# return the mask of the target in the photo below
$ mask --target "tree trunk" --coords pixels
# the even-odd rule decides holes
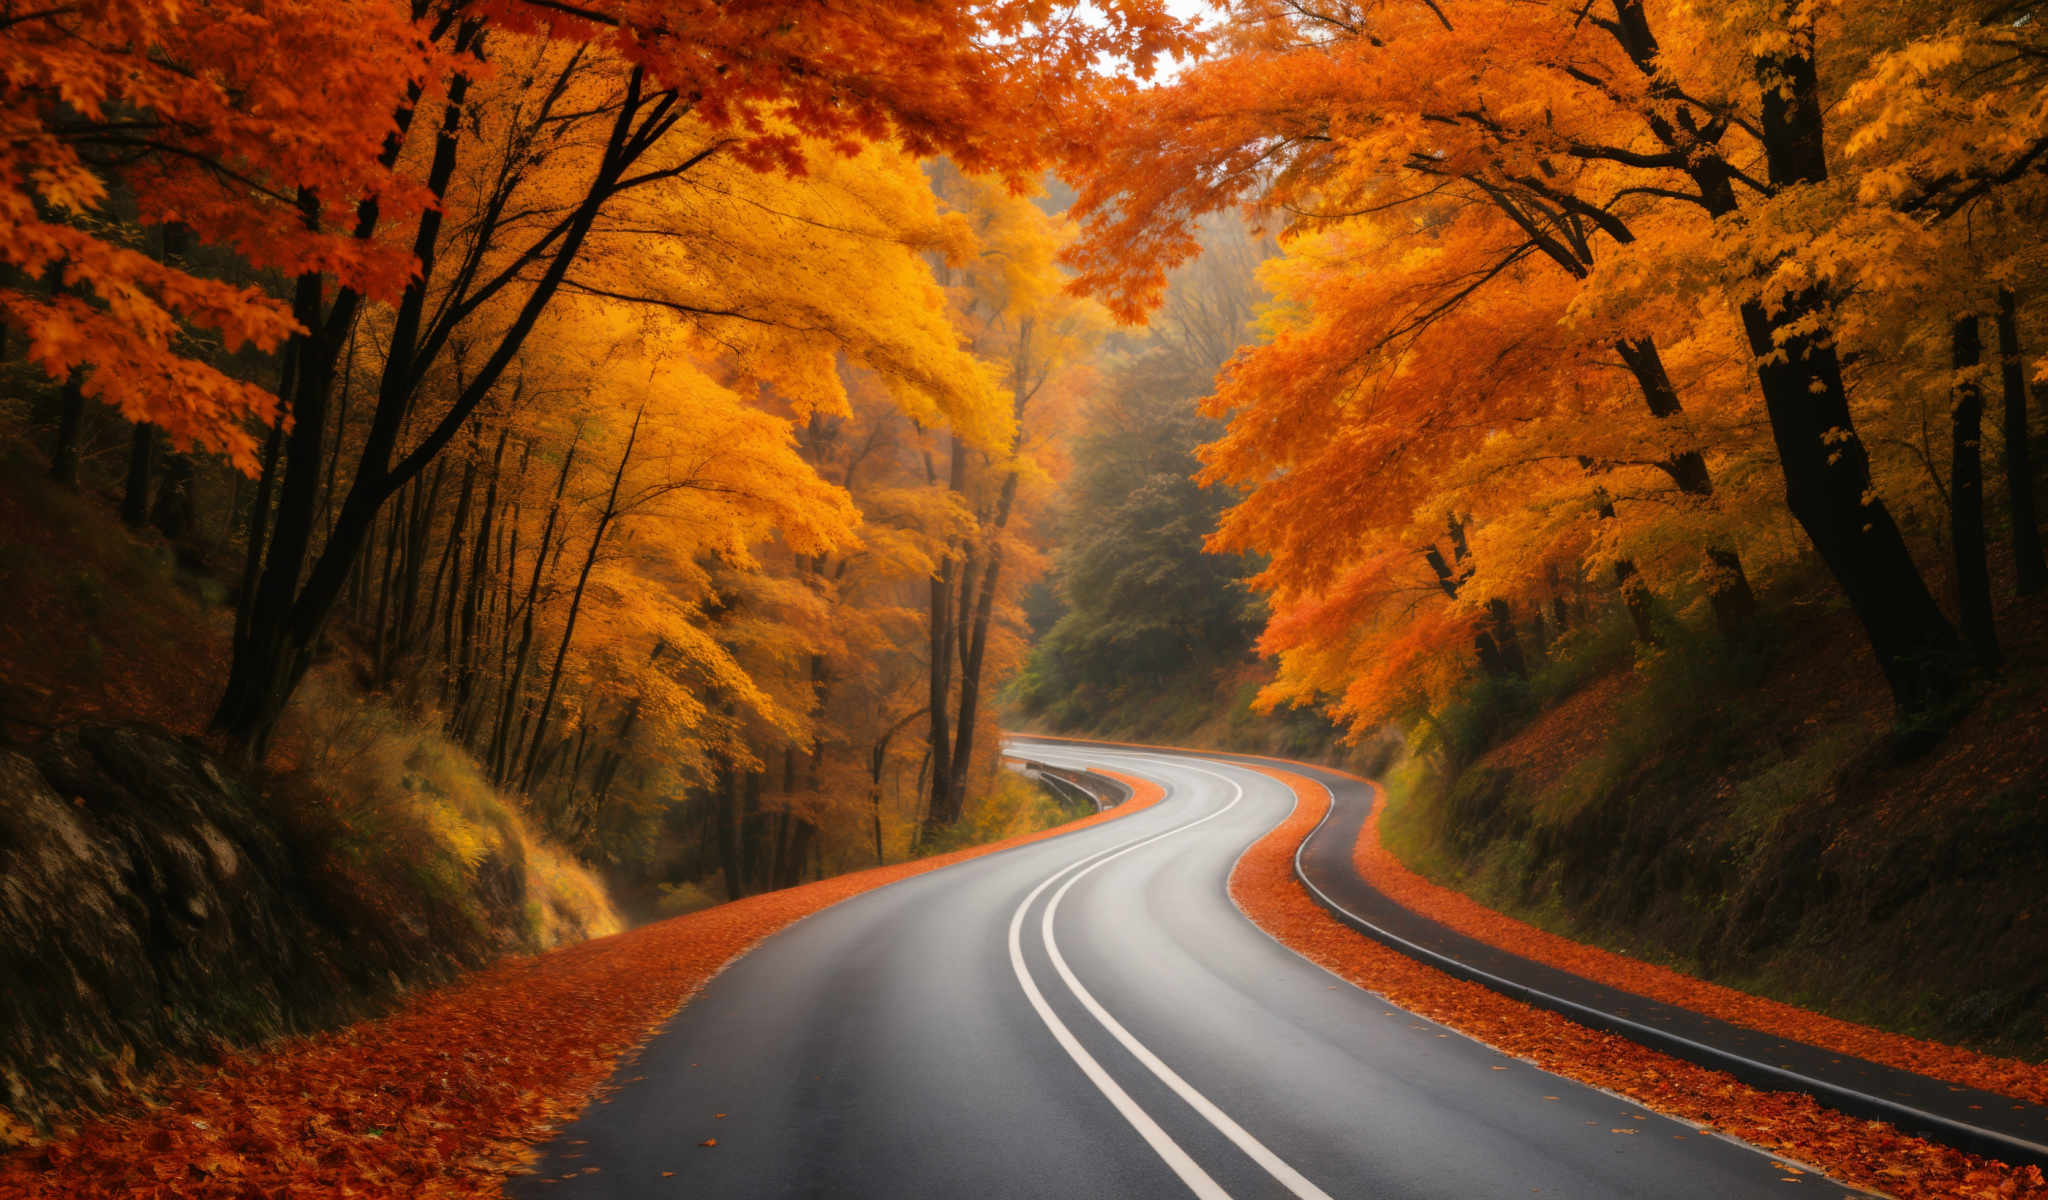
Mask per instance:
[[[1527,679],[1527,664],[1514,623],[1511,606],[1505,599],[1496,598],[1487,602],[1491,626],[1489,633],[1499,653],[1504,670],[1516,679]]]
[[[449,708],[449,731],[453,734],[462,729],[474,693],[478,629],[483,601],[488,586],[490,554],[492,550],[500,466],[509,431],[501,428],[494,451],[471,558],[467,586],[462,589],[459,634],[450,654],[453,661],[453,698]]]
[[[950,789],[956,800],[955,816],[967,790],[977,729],[979,700],[994,598],[999,582],[1002,560],[1000,543],[991,545],[980,579],[968,633],[968,644],[962,659],[955,738],[951,767],[955,779]],[[1005,481],[1004,496],[999,512],[1006,518],[1016,487],[1016,476],[1013,472]],[[997,521],[995,533],[999,537],[1006,521]]]
[[[62,485],[73,487],[77,485],[79,454],[85,411],[83,388],[84,370],[80,368],[70,372],[62,388],[59,415],[51,462],[51,478]]]
[[[376,606],[370,631],[372,643],[372,674],[373,686],[381,689],[389,679],[393,639],[390,629],[390,610],[400,544],[400,512],[404,506],[405,493],[401,492],[398,503],[387,513]]]
[[[623,479],[631,459],[645,406],[644,402],[635,417],[611,483],[604,508],[600,513],[575,585],[562,634],[536,721],[527,763],[521,777],[521,790],[532,787],[535,760],[542,744],[562,677],[564,666],[588,583],[607,531],[619,513],[618,499]]]
[[[1737,551],[1727,546],[1711,546],[1706,550],[1707,566],[1705,580],[1717,629],[1729,640],[1745,640],[1753,635],[1756,601]],[[1617,347],[1630,370],[1652,415],[1662,420],[1681,414],[1684,410],[1653,338],[1619,340]],[[1664,466],[1682,493],[1710,504],[1714,492],[1711,475],[1698,448],[1688,448],[1674,454]],[[1639,617],[1637,622],[1639,632],[1647,627]]]
[[[262,575],[269,530],[269,520],[277,478],[281,465],[280,455],[283,425],[281,420],[272,424],[267,436],[261,472],[250,512],[245,543],[244,567],[238,595],[236,635],[237,640],[245,636],[251,619],[258,583]],[[284,374],[288,380],[291,373],[288,361]]]
[[[2048,560],[2044,560],[2043,542],[2035,503],[2028,416],[2028,393],[2018,335],[2016,295],[2010,288],[2000,289],[1997,325],[2002,366],[2004,470],[2010,513],[2017,593],[2030,596],[2048,588]]]
[[[1954,388],[1951,481],[1951,534],[1962,627],[1978,666],[1995,671],[2001,661],[1992,608],[1983,511],[1983,479],[1981,453],[1983,390],[1972,372],[1983,362],[1979,317],[1972,315],[1955,321],[1952,337],[1952,363],[1959,376]]]
[[[1782,296],[1753,296],[1741,305],[1741,313],[1786,484],[1788,506],[1849,600],[1884,674],[1900,715],[1910,724],[1940,717],[1960,694],[1968,661],[1963,645],[1929,591],[1889,511],[1874,491],[1867,452],[1854,430],[1836,348],[1830,297],[1818,288]],[[1753,62],[1761,93],[1760,137],[1771,191],[1827,182],[1824,116],[1810,21],[1791,0],[1776,5],[1783,36]],[[1651,129],[1666,146],[1685,152],[1685,165],[1709,214],[1719,219],[1736,211],[1735,170],[1660,115],[1651,115]],[[1616,0],[1611,32],[1645,75],[1656,81],[1663,69],[1641,0]],[[1759,263],[1759,277],[1772,268]]]
[[[1874,489],[1867,452],[1855,432],[1837,352],[1829,297],[1815,287],[1766,302],[1760,295],[1743,302],[1741,310],[1787,488],[1788,506],[1845,592],[1869,640],[1901,714],[1910,720],[1937,716],[1960,695],[1967,659],[1961,642],[1929,592],[1893,518]],[[1762,137],[1771,183],[1779,189],[1821,183],[1827,180],[1820,91],[1807,30],[1794,27],[1787,47],[1758,59],[1762,91]]]
[[[516,744],[513,739],[512,722],[520,700],[520,691],[530,654],[540,587],[543,581],[553,535],[577,446],[573,441],[563,461],[553,502],[544,523],[525,600],[522,630],[507,676],[494,737],[488,759],[493,781],[501,785],[507,781]]]
[[[896,735],[918,717],[924,714],[923,710],[916,710],[904,716],[884,731],[871,749],[870,766],[870,801],[877,866],[886,863],[883,838],[882,813],[882,776],[887,760],[888,746]]]
[[[419,601],[425,561],[446,467],[445,461],[436,461],[426,475],[426,485],[423,491],[418,480],[412,485],[410,502],[399,509],[406,514],[402,561],[403,567],[399,577],[398,608],[394,631],[394,659],[410,656],[420,634],[421,608]]]
[[[721,864],[728,901],[739,899],[747,894],[742,855],[741,829],[744,819],[740,791],[736,774],[730,764],[721,766],[714,784],[717,795],[717,830]]]
[[[248,636],[237,639],[227,688],[213,719],[213,728],[259,757],[286,702],[309,666],[318,637],[379,508],[444,448],[510,367],[575,261],[605,201],[626,185],[626,172],[683,116],[672,94],[648,94],[643,71],[632,69],[590,186],[562,219],[562,228],[535,260],[542,267],[483,365],[420,443],[393,464],[397,429],[444,339],[427,340],[423,323],[443,214],[438,204],[421,215],[413,243],[418,269],[395,311],[383,379],[358,468],[336,517],[332,538],[306,569],[316,479],[303,488],[306,503],[280,505],[279,534],[271,549]],[[287,501],[294,492],[293,476],[317,474],[325,423],[324,400],[336,356],[330,343],[308,357],[316,367],[300,371],[286,481]],[[427,191],[438,200],[452,176],[469,78],[457,73],[450,84],[427,180]],[[335,343],[345,325],[341,310],[324,316],[318,301],[319,278],[312,276],[313,305],[294,304],[302,326]],[[483,26],[476,20],[464,21],[454,48],[466,53]],[[677,173],[718,152],[719,142],[668,170]]]
[[[930,801],[923,826],[926,834],[953,824],[960,813],[960,798],[951,791],[953,776],[951,769],[952,732],[949,718],[954,640],[950,612],[952,585],[958,562],[949,557],[930,582],[928,637],[929,656],[928,697],[930,780]]]
[[[132,528],[141,529],[148,521],[151,484],[157,439],[155,426],[146,422],[133,425],[123,501],[121,508],[121,520]]]
[[[183,542],[190,538],[198,523],[194,492],[197,483],[195,466],[189,455],[175,453],[166,455],[157,492],[150,516],[151,523],[173,543]]]
[[[431,652],[435,625],[439,627],[443,674],[443,701],[445,697],[454,646],[454,621],[462,588],[463,546],[467,534],[474,493],[474,487],[479,465],[473,447],[466,459],[456,505],[428,591],[428,599],[425,607],[427,631],[423,636],[425,648]]]

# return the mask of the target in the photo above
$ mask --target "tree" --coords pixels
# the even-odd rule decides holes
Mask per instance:
[[[309,665],[321,631],[382,506],[416,479],[500,384],[549,305],[566,288],[602,216],[634,190],[685,177],[720,155],[757,170],[802,171],[807,140],[850,152],[869,142],[894,139],[910,154],[951,153],[970,166],[1019,174],[1047,152],[1037,124],[1058,106],[1086,102],[1098,60],[1148,62],[1183,36],[1154,0],[1118,0],[1107,23],[1038,26],[1031,3],[894,7],[781,6],[695,22],[628,6],[507,3],[422,9],[416,13],[446,70],[389,98],[392,128],[382,161],[407,168],[427,199],[405,237],[415,269],[395,305],[371,422],[332,525],[316,554],[312,526],[331,388],[345,337],[366,297],[362,289],[308,270],[295,279],[288,399],[293,417],[277,510],[214,728],[259,752],[283,704]],[[399,440],[422,384],[465,321],[489,312],[496,317],[459,394],[406,446]],[[543,38],[529,91],[525,76],[506,81],[519,103],[491,106],[504,131],[485,136],[470,113],[472,88],[498,44],[524,46],[523,38]],[[513,146],[464,229],[450,228],[443,201],[478,145],[495,141]],[[375,200],[365,198],[350,234],[362,244],[394,236]],[[309,226],[326,198],[307,188],[298,197]]]
[[[1830,173],[1846,133],[1828,124],[1821,103],[1820,57],[1837,50],[1874,62],[1872,41],[1908,45],[1923,17],[1888,7],[1868,20],[1837,19],[1832,7],[1758,3],[1663,12],[1660,30],[1635,0],[1607,4],[1402,4],[1316,8],[1239,5],[1227,52],[1131,105],[1081,192],[1080,282],[1132,317],[1154,301],[1163,272],[1193,253],[1192,221],[1239,201],[1306,232],[1334,223],[1394,225],[1409,210],[1418,232],[1471,222],[1470,209],[1489,208],[1520,231],[1517,241],[1475,238],[1443,275],[1464,281],[1415,314],[1422,323],[1441,321],[1491,288],[1526,284],[1516,265],[1536,254],[1580,281],[1569,322],[1617,351],[1651,413],[1680,416],[1664,359],[1686,323],[1654,323],[1664,303],[1633,311],[1624,299],[1684,296],[1725,304],[1753,363],[1788,507],[1851,604],[1907,721],[1941,717],[1964,683],[1962,644],[1925,585],[1856,429],[1840,347],[1857,303],[1844,265],[1871,258],[1811,251],[1820,213],[1839,216],[1859,183],[1898,178],[1860,164],[1853,182]],[[1915,177],[1937,185],[1877,206],[1892,214],[1982,195],[2026,174],[2039,149],[2023,132],[1959,169]],[[1683,492],[1720,503],[1703,443],[1678,441],[1661,464]],[[1703,582],[1716,592],[1740,577],[1716,547]],[[1585,454],[1591,469],[1613,461]]]
[[[1073,446],[1074,471],[1062,487],[1052,577],[1064,609],[1034,645],[1023,678],[1020,698],[1028,711],[1051,713],[1062,728],[1110,719],[1118,703],[1177,687],[1209,687],[1216,671],[1244,657],[1256,631],[1255,607],[1243,584],[1256,567],[1243,556],[1204,553],[1203,543],[1235,496],[1229,488],[1198,485],[1196,449],[1221,431],[1218,423],[1197,411],[1196,401],[1210,390],[1216,373],[1251,333],[1258,260],[1272,248],[1253,240],[1237,222],[1222,222],[1205,232],[1206,255],[1177,274],[1150,329],[1117,348],[1098,393],[1084,412]]]
[[[11,285],[0,287],[0,313],[26,335],[25,356],[80,397],[108,403],[134,422],[157,426],[175,447],[218,451],[253,473],[257,444],[244,423],[276,416],[276,397],[195,354],[186,331],[201,333],[229,351],[243,345],[277,348],[295,328],[290,310],[255,286],[208,279],[180,256],[154,258],[131,227],[97,216],[116,190],[136,206],[137,223],[229,248],[257,269],[328,271],[358,287],[384,295],[404,277],[404,257],[369,242],[353,245],[299,221],[292,198],[324,192],[331,204],[402,206],[415,200],[376,156],[390,107],[377,96],[402,94],[428,68],[403,7],[394,4],[246,3],[232,0],[201,6],[92,0],[0,17],[0,53],[13,66],[0,86],[0,109],[9,130],[0,164],[0,261],[14,268]]]
[[[967,533],[952,544],[929,583],[929,686],[926,700],[931,779],[925,826],[929,833],[953,824],[962,815],[975,753],[987,716],[980,703],[998,634],[998,604],[1017,591],[1026,550],[1017,525],[1021,496],[1043,470],[1048,431],[1058,428],[1061,405],[1056,402],[1090,348],[1100,324],[1092,306],[1064,294],[1054,258],[1064,231],[1027,197],[1008,191],[998,180],[967,176],[943,167],[939,191],[969,219],[976,240],[961,269],[949,272],[958,322],[975,352],[997,364],[1008,397],[1012,427],[1005,445],[978,448],[956,436],[946,438],[944,475],[928,451],[927,481],[944,484],[971,519]]]

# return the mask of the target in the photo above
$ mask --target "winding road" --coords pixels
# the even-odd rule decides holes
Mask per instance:
[[[1817,1175],[1789,1176],[1762,1153],[1507,1057],[1339,980],[1274,941],[1237,911],[1224,886],[1237,857],[1292,809],[1293,794],[1271,778],[1224,760],[1017,740],[1012,750],[1051,765],[1104,767],[1159,781],[1166,799],[1132,816],[930,872],[848,900],[785,929],[730,966],[624,1065],[611,1092],[547,1146],[537,1174],[513,1181],[515,1197],[878,1197],[1077,1197],[1471,1198],[1500,1196],[1725,1198],[1850,1190]]]

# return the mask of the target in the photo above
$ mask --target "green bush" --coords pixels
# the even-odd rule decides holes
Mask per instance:
[[[375,698],[365,698],[332,674],[316,672],[305,681],[282,729],[297,758],[296,775],[330,807],[320,838],[350,876],[365,882],[400,911],[419,911],[433,926],[462,935],[508,941],[517,949],[534,950],[616,931],[624,926],[600,881],[564,850],[543,838],[511,799],[491,786],[478,763],[464,750]]]

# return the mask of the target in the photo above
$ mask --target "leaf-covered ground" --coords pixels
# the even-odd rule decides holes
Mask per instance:
[[[1725,1133],[1778,1155],[1789,1179],[1817,1166],[1836,1179],[1909,1200],[1932,1197],[2048,1197],[2048,1181],[2036,1167],[2016,1168],[1902,1134],[1885,1123],[1858,1119],[1824,1108],[1807,1096],[1753,1089],[1725,1075],[1637,1046],[1436,971],[1356,933],[1327,914],[1295,879],[1293,852],[1327,811],[1327,793],[1312,781],[1277,768],[1258,768],[1295,790],[1296,810],[1241,857],[1230,878],[1231,895],[1254,921],[1305,956],[1364,989],[1560,1075],[1612,1091],[1703,1128],[1696,1136]]]
[[[1156,803],[1162,791],[1145,781],[1118,776],[1135,789],[1132,798],[1113,810],[1035,834],[748,898],[541,956],[512,961],[418,997],[391,1016],[248,1053],[186,1079],[148,1111],[95,1120],[40,1146],[0,1158],[0,1199],[94,1200],[98,1198],[357,1197],[474,1197],[499,1195],[504,1178],[524,1170],[532,1145],[588,1104],[624,1053],[640,1043],[730,961],[782,927],[850,896],[973,857],[1106,821]]]
[[[2048,1103],[2048,1066],[1977,1053],[1966,1049],[1877,1030],[1722,986],[1607,950],[1575,942],[1489,909],[1459,892],[1434,883],[1410,869],[1381,841],[1378,824],[1384,803],[1376,803],[1352,852],[1355,867],[1372,885],[1396,901],[1472,938],[1590,979],[1746,1027],[1959,1084],[2037,1103]]]

